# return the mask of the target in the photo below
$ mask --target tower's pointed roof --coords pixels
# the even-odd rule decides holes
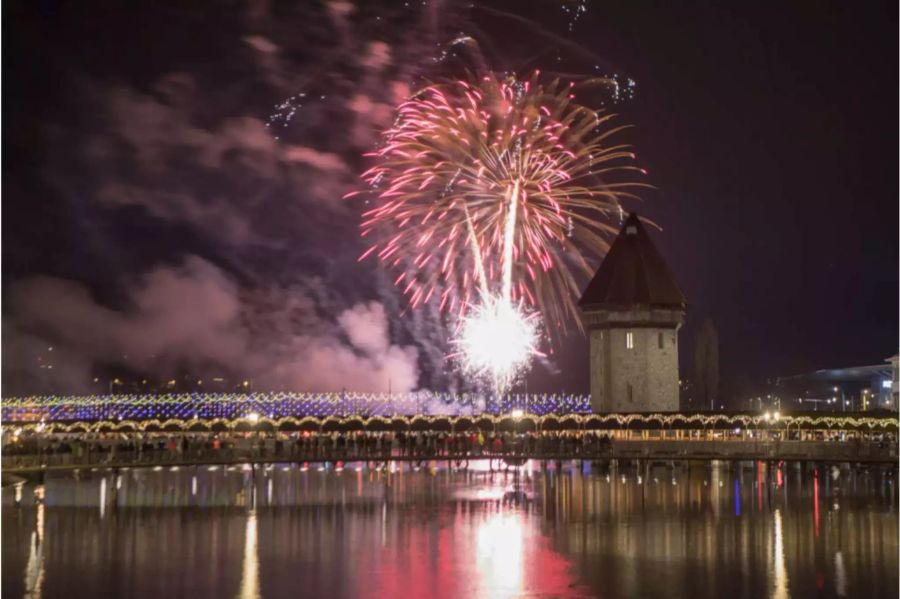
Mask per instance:
[[[631,213],[626,221],[592,280],[588,285],[579,302],[581,308],[627,309],[638,306],[685,309],[686,299],[661,256],[655,247],[636,213]]]

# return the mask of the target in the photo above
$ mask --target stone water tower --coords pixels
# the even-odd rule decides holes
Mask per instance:
[[[631,213],[580,300],[582,319],[589,336],[592,410],[596,413],[678,411],[679,405],[678,332],[685,316],[686,299],[636,214]]]

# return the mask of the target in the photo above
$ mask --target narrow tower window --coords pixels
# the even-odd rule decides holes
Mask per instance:
[[[634,345],[633,332],[627,332],[626,335],[626,348],[629,349],[633,349]]]
[[[664,347],[664,339],[663,334],[661,331],[658,335],[658,345],[659,349],[663,349]]]

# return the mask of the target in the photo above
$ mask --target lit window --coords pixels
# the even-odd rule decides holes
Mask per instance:
[[[662,332],[658,333],[658,345],[659,349],[663,349],[664,347],[664,337]]]
[[[626,347],[627,349],[631,349],[634,347],[634,343],[633,334],[632,332],[627,332],[626,335]]]

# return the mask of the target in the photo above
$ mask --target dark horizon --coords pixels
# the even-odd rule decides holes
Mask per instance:
[[[681,375],[690,379],[695,332],[708,317],[718,328],[723,401],[734,408],[769,378],[831,368],[880,364],[898,351],[897,4],[888,2],[678,6],[609,2],[591,6],[575,21],[555,3],[493,3],[471,10],[455,5],[412,13],[396,1],[350,11],[242,4],[224,11],[170,3],[96,4],[15,1],[5,4],[4,58],[3,395],[39,391],[76,392],[74,382],[101,373],[133,371],[165,378],[187,372],[274,381],[270,386],[340,386],[452,388],[461,382],[444,364],[445,328],[429,310],[409,311],[387,274],[374,262],[357,263],[359,207],[339,198],[357,185],[377,129],[389,121],[393,93],[425,71],[421,51],[466,30],[479,39],[492,68],[619,75],[637,82],[635,96],[611,107],[632,128],[625,133],[655,189],[628,207],[662,227],[649,233],[688,300],[687,319],[680,336]],[[583,337],[572,335],[515,390],[588,392],[587,351]],[[265,127],[275,104],[303,92],[290,126]],[[590,73],[590,61],[568,45],[569,40],[605,61]],[[56,361],[56,371],[36,370],[37,358]]]

